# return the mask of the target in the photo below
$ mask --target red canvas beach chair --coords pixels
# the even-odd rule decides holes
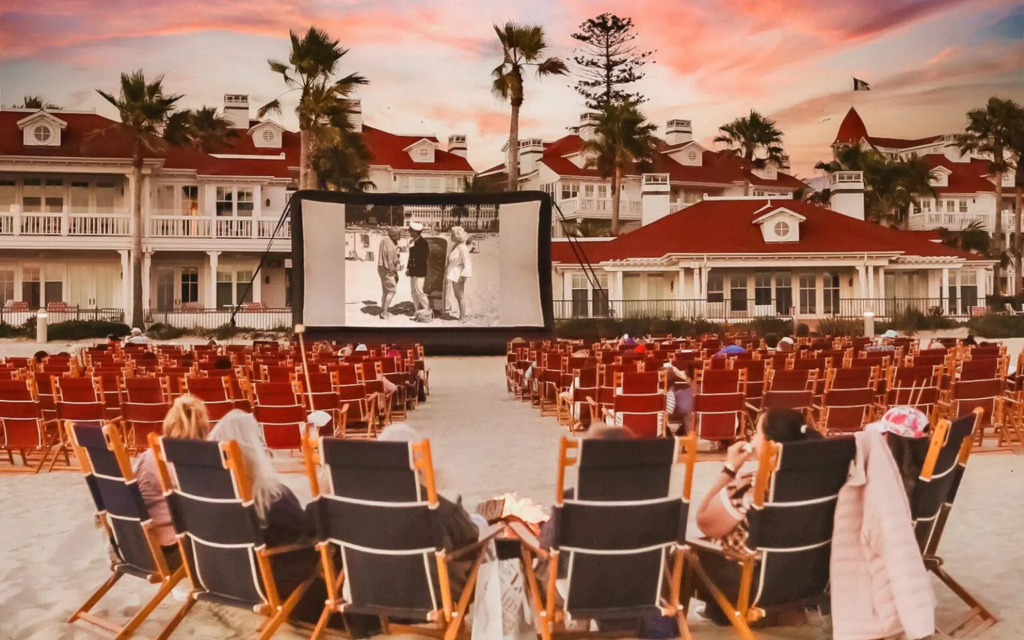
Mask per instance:
[[[748,430],[747,420],[748,415],[745,395],[741,391],[731,393],[716,393],[712,394],[696,393],[694,397],[693,426],[699,440],[720,441],[730,441],[742,439]]]
[[[53,456],[50,466],[52,470],[62,454],[65,465],[70,468],[67,445],[63,429],[56,419],[48,421],[44,418],[32,380],[0,380],[0,448],[6,455],[8,466],[0,468],[0,472],[26,472],[39,473],[52,452]],[[14,456],[15,452],[22,457],[22,467],[16,466]],[[31,461],[36,455],[40,456],[38,463]]]
[[[861,430],[872,418],[874,414],[874,390],[869,387],[848,389],[833,389],[824,393],[819,411],[819,428],[826,436],[854,433]]]
[[[620,394],[615,397],[612,410],[606,414],[611,424],[626,429],[633,438],[652,438],[665,435],[668,422],[665,394],[659,392],[651,394]]]
[[[214,376],[206,377],[190,376],[185,378],[182,384],[188,394],[192,395],[202,400],[206,407],[210,423],[214,424],[220,421],[228,412],[237,407],[230,381],[230,376]]]

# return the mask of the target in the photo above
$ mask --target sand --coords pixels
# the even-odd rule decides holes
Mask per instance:
[[[108,575],[105,540],[93,525],[91,501],[81,474],[67,472],[31,477],[0,476],[0,638],[44,640],[98,637],[90,628],[68,626],[64,621]],[[547,505],[554,494],[557,443],[562,433],[552,418],[541,418],[529,406],[507,397],[500,358],[431,358],[431,400],[410,415],[409,422],[431,440],[440,486],[448,497],[461,496],[467,506],[509,490]],[[973,457],[940,549],[949,571],[987,605],[1001,621],[979,638],[1012,640],[1024,636],[1024,574],[1021,570],[1024,491],[1024,455],[991,454]],[[174,634],[179,638],[253,638],[258,617],[243,611],[203,604],[196,607]],[[97,613],[126,617],[154,589],[126,577],[97,609]],[[814,615],[807,626],[774,628],[757,632],[760,638],[806,640],[829,637],[821,621]],[[936,580],[939,623],[950,622],[966,609]],[[178,606],[169,599],[156,609],[136,637],[154,637]],[[693,499],[698,501],[718,471],[719,463],[709,462],[696,465]],[[730,629],[716,627],[693,616],[691,627],[696,637],[716,640],[737,637]],[[304,503],[310,492],[301,476],[291,475],[285,479]],[[307,637],[285,626],[276,637],[289,639]]]

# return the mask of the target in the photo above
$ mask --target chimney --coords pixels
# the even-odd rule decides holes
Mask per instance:
[[[785,154],[781,156],[781,162],[778,168],[779,171],[786,173],[791,173],[791,166],[790,157]]]
[[[829,175],[830,200],[829,208],[836,212],[858,220],[865,220],[864,188],[863,172],[857,171],[836,171]]]
[[[669,174],[642,174],[642,226],[647,225],[670,214],[670,193]]]
[[[242,129],[247,130],[250,128],[248,94],[224,94],[224,117],[229,120],[233,129]]]
[[[598,123],[598,114],[593,112],[586,112],[581,114],[578,129],[578,135],[580,135],[583,140],[591,140],[596,136],[595,128]]]
[[[357,99],[349,99],[348,101],[350,112],[349,119],[355,132],[360,133],[362,132],[363,125],[363,121],[361,105],[361,100]]]
[[[676,119],[668,121],[666,125],[666,141],[669,146],[673,146],[689,142],[693,140],[692,131],[692,125],[690,120]]]
[[[447,151],[450,153],[464,158],[467,157],[468,148],[466,136],[461,134],[454,134],[449,136]]]
[[[521,177],[531,173],[537,168],[536,164],[541,158],[543,154],[543,140],[538,138],[536,139],[528,139],[519,141],[519,170]]]

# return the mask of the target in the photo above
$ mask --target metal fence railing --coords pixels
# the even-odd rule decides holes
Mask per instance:
[[[65,307],[59,310],[46,310],[48,324],[54,324],[69,321],[96,321],[123,322],[125,317],[124,309],[117,308],[95,308]],[[41,309],[19,310],[14,310],[8,307],[0,307],[0,322],[13,326],[20,326],[29,320],[37,317]]]
[[[557,321],[579,318],[652,318],[725,320],[740,321],[758,318],[821,318],[825,317],[862,318],[868,312],[874,313],[877,319],[884,320],[913,311],[928,315],[964,319],[979,313],[979,301],[969,296],[961,299],[927,298],[826,298],[823,303],[819,300],[743,298],[647,300],[604,300],[599,297],[584,299],[554,301],[554,316]]]
[[[228,308],[215,309],[198,308],[194,309],[184,309],[164,310],[150,309],[145,311],[147,325],[159,323],[182,329],[194,329],[198,328],[213,329],[229,323],[232,315],[232,309]],[[265,331],[292,326],[292,308],[274,308],[272,309],[242,309],[235,316],[235,323],[238,328]]]

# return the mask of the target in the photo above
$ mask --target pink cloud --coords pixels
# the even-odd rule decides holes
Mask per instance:
[[[454,131],[464,129],[467,124],[472,123],[477,134],[484,137],[507,137],[510,123],[510,113],[506,110],[481,110],[459,109],[446,105],[431,105],[422,107],[429,117],[442,123],[448,128]],[[541,122],[538,118],[520,116],[520,130],[527,130],[540,126]]]

